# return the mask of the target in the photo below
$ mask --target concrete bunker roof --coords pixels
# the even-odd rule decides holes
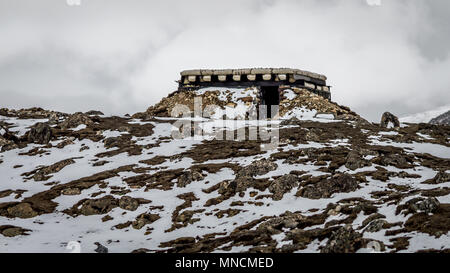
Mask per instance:
[[[185,70],[181,72],[181,76],[196,76],[229,75],[246,75],[269,74],[288,74],[306,76],[315,79],[326,81],[327,77],[323,75],[312,72],[302,70],[298,69],[286,68],[245,68],[243,69],[203,69]]]

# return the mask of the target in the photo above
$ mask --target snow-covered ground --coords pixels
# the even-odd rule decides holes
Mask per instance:
[[[150,252],[190,250],[218,252],[254,251],[259,247],[275,252],[318,252],[330,247],[334,235],[346,225],[365,240],[364,248],[352,250],[367,253],[367,242],[383,245],[385,252],[415,252],[421,250],[444,250],[450,246],[449,226],[433,226],[437,222],[448,223],[450,160],[450,146],[438,135],[429,136],[429,132],[405,132],[396,129],[358,128],[356,123],[339,121],[326,114],[316,116],[316,111],[295,108],[281,120],[295,118],[299,121],[284,125],[278,120],[259,122],[198,118],[190,119],[156,118],[149,120],[117,118],[112,124],[109,117],[103,117],[91,124],[80,124],[70,129],[62,130],[47,144],[29,144],[0,152],[0,252],[68,252],[67,245],[80,242],[82,252],[95,252],[97,242],[107,247],[110,252],[129,252],[139,249]],[[280,138],[277,146],[267,150],[260,149],[260,144],[248,140],[240,141],[214,140],[210,138],[194,138],[174,139],[172,134],[177,121],[199,122],[206,135],[220,131],[262,126],[266,129],[275,127]],[[24,136],[34,123],[48,121],[0,117],[17,136]],[[140,204],[134,210],[122,204],[125,195]],[[431,202],[426,213],[414,210],[421,202]],[[49,167],[68,158],[74,162],[61,168]],[[251,90],[234,94],[235,98],[251,95]],[[425,222],[421,227],[410,225],[411,219]],[[40,172],[50,177],[41,180],[35,174]],[[355,242],[343,240],[346,248]],[[404,245],[394,244],[398,240],[406,240]],[[92,203],[103,199],[106,205]],[[386,221],[377,227],[376,219]],[[189,243],[178,243],[173,240],[187,240]],[[55,207],[50,210],[45,206],[53,203]],[[375,226],[372,230],[367,230],[368,224]],[[304,128],[302,121],[310,121]],[[296,95],[287,92],[287,97]]]
[[[446,106],[439,107],[439,108],[419,113],[403,117],[400,118],[400,121],[406,123],[426,123],[430,122],[433,118],[435,118],[444,113],[450,110],[450,105],[446,105]]]

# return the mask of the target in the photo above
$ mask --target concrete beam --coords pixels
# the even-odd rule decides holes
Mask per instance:
[[[205,76],[209,76],[214,75],[214,71],[212,70],[201,70],[201,75]]]
[[[244,75],[251,74],[251,69],[234,69],[233,71],[233,75]]]
[[[251,74],[270,74],[272,73],[272,69],[268,68],[255,68],[251,70]]]
[[[291,75],[293,74],[289,75],[289,82],[291,83],[295,83],[296,82],[295,75]]]
[[[233,74],[233,70],[231,69],[223,69],[221,70],[214,70],[214,75],[220,76],[221,75],[229,75]]]
[[[199,69],[195,70],[190,70],[182,71],[181,74],[183,76],[200,76],[201,74],[201,70],[197,70]]]
[[[256,75],[260,75],[271,74],[275,76],[280,75],[294,75],[298,77],[303,77],[320,80],[325,82],[327,78],[326,76],[315,73],[302,70],[298,69],[284,68],[246,68],[244,69],[221,69],[217,70],[205,69],[199,69],[187,70],[180,72],[181,76],[185,77],[194,76],[210,76],[214,75],[218,76],[223,75],[229,75],[230,77],[233,75],[249,75],[251,74]]]

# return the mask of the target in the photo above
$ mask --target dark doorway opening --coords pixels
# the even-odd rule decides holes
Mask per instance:
[[[279,91],[279,86],[261,86],[261,100],[262,98],[261,104],[267,106],[267,113],[266,117],[268,118],[272,118],[277,114],[276,112],[273,116],[272,113],[272,106],[278,106],[280,102]]]

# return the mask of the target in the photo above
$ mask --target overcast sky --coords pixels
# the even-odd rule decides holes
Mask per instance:
[[[381,6],[369,6],[366,0],[203,0],[158,1],[130,0],[81,0],[81,6],[71,6],[66,3],[74,0],[0,0],[0,107],[19,108],[37,106],[67,112],[84,111],[94,109],[116,114],[133,113],[142,111],[176,89],[180,70],[198,68],[286,67],[303,69],[327,75],[334,101],[350,107],[370,120],[379,120],[384,110],[402,116],[450,105],[450,0],[381,0]]]

